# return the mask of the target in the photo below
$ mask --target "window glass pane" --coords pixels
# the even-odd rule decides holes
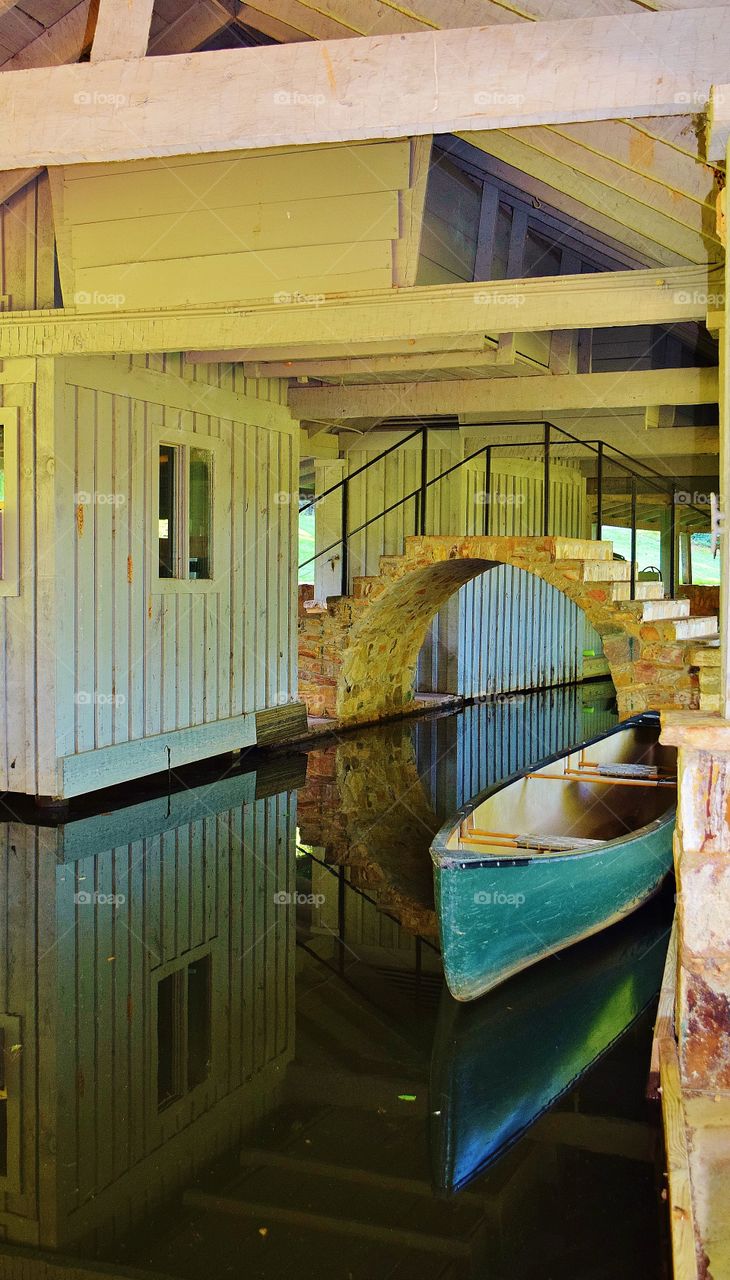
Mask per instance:
[[[209,451],[195,448],[190,449],[189,535],[189,578],[194,579],[209,579],[211,575],[210,568],[211,524],[211,487],[212,481],[211,455]]]
[[[180,998],[181,990],[178,973],[174,973],[159,981],[157,991],[157,1087],[158,1107],[163,1106],[179,1096],[179,1050]]]
[[[207,955],[188,965],[188,1077],[187,1084],[190,1089],[203,1082],[208,1076],[210,1069],[211,1025],[211,957]]]
[[[170,578],[177,576],[176,516],[177,492],[177,447],[161,444],[159,450],[159,577]]]

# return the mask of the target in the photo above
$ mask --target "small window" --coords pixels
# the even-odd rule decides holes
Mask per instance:
[[[158,981],[157,990],[157,1102],[159,1111],[179,1100],[209,1077],[211,1058],[211,956],[207,954],[178,968]]]
[[[158,538],[160,579],[197,580],[210,580],[212,576],[212,497],[213,471],[211,451],[201,448],[160,442],[158,459]]]

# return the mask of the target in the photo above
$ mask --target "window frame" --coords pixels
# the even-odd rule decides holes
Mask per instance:
[[[220,593],[224,585],[220,582],[219,551],[223,541],[220,535],[221,504],[216,499],[216,481],[220,470],[222,441],[206,435],[161,427],[155,429],[151,451],[149,478],[151,521],[149,558],[149,570],[152,594],[163,594],[180,592],[194,594]],[[193,448],[210,454],[210,513],[209,578],[161,577],[159,571],[159,453],[162,446],[178,449],[177,511],[175,515],[178,547],[178,563],[189,564],[190,455]]]
[[[17,407],[0,408],[0,422],[4,435],[4,463],[5,487],[2,526],[2,558],[0,562],[0,597],[20,596],[20,563],[19,558],[20,536],[20,487],[19,464],[19,411]]]
[[[171,1133],[176,1130],[178,1109],[197,1097],[214,1081],[217,1065],[215,1059],[213,1029],[215,1023],[214,948],[211,940],[152,970],[150,976],[154,984],[151,1003],[150,1070],[150,1113],[163,1126],[172,1125]],[[193,1084],[189,1084],[190,1052],[189,1025],[189,968],[206,961],[208,965],[208,1070],[205,1076]],[[173,1020],[172,1073],[173,1091],[170,1097],[160,1102],[158,1090],[160,1050],[159,1038],[159,996],[161,983],[172,979],[173,987]]]

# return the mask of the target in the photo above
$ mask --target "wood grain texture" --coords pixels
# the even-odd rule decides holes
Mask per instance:
[[[722,82],[730,54],[730,28],[724,8],[710,12],[639,13],[620,16],[359,38],[354,46],[341,40],[245,50],[226,50],[174,58],[148,58],[117,64],[83,64],[28,71],[0,80],[0,114],[7,118],[34,118],[33,133],[5,135],[0,144],[1,168],[116,160],[187,153],[456,131],[686,113],[686,102],[707,100],[712,83]],[[582,67],[580,80],[567,87],[562,69],[570,64]],[[252,75],[263,90],[252,93]]]

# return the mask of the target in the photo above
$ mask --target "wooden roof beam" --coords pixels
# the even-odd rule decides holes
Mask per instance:
[[[215,360],[251,360],[261,349],[317,352],[317,347],[366,350],[365,345],[394,342],[407,352],[414,340],[432,342],[434,350],[450,339],[453,347],[467,345],[465,335],[476,335],[480,345],[486,333],[545,331],[704,320],[709,308],[724,305],[723,270],[696,266],[671,269],[599,273],[496,282],[427,286],[327,298],[322,302],[252,302],[155,310],[90,307],[85,310],[50,310],[0,315],[0,356],[100,354],[170,351],[216,352]],[[659,396],[655,403],[672,399]]]
[[[723,81],[730,58],[730,6],[710,11],[702,9],[427,32],[199,53],[184,56],[80,64],[0,76],[0,168],[117,161],[147,157],[458,131],[686,113],[686,101],[707,99],[712,83]],[[15,121],[32,120],[33,128],[18,130]]]
[[[154,0],[101,0],[96,23],[90,58],[92,62],[141,58],[146,55]]]
[[[475,412],[507,415],[514,412],[544,415],[556,411],[577,411],[597,408],[616,409],[662,404],[700,405],[717,403],[718,397],[718,370],[711,368],[681,368],[603,373],[536,376],[485,381],[481,379],[346,386],[290,387],[289,406],[294,416],[313,421],[328,421],[371,416],[383,418],[398,415],[421,416]]]

